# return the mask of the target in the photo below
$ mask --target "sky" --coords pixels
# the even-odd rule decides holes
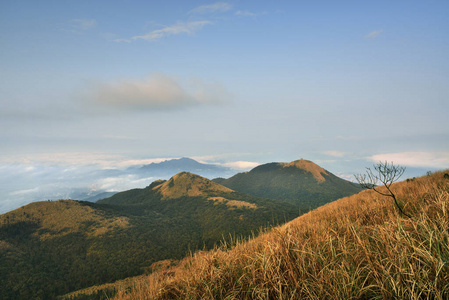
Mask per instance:
[[[379,161],[387,160],[408,167],[407,176],[423,175],[425,170],[449,169],[449,1],[224,1],[143,1],[121,0],[99,1],[5,1],[0,2],[0,178],[1,196],[11,204],[5,210],[23,203],[16,196],[41,189],[42,171],[52,175],[45,183],[50,191],[54,180],[66,180],[86,170],[119,168],[172,158],[189,157],[205,162],[236,167],[236,171],[247,170],[261,163],[307,159],[346,179]]]

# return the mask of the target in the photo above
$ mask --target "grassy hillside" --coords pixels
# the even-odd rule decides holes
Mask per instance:
[[[105,254],[113,254],[119,246],[112,247],[105,250],[122,232],[127,232],[134,226],[129,218],[111,210],[101,209],[89,202],[68,201],[49,201],[33,203],[0,216],[0,287],[0,299],[50,299],[61,293],[87,286],[97,282],[105,282],[116,279],[118,274],[134,275],[138,268],[132,252],[124,253],[117,252],[114,256]]]
[[[446,172],[435,172],[429,176],[394,184],[392,188],[412,218],[401,217],[390,198],[384,197],[369,190],[333,202],[308,213],[283,226],[275,228],[248,242],[239,242],[234,247],[224,246],[213,251],[202,251],[184,259],[177,266],[164,268],[150,275],[107,287],[120,289],[115,299],[374,299],[449,299],[449,180]],[[102,288],[90,291],[96,294]]]
[[[225,237],[237,236],[246,238],[261,227],[285,222],[298,216],[298,209],[293,205],[241,194],[194,174],[181,173],[166,181],[157,181],[144,189],[137,189],[119,193],[98,203],[71,201],[49,201],[33,203],[0,216],[0,299],[51,299],[59,295],[93,285],[105,283],[151,271],[156,262],[168,259],[181,259],[191,251],[211,248]]]
[[[300,206],[301,210],[305,212],[330,202],[334,200],[360,192],[363,189],[358,185],[342,179],[325,170],[312,162],[303,159],[287,163],[270,163],[259,166],[246,173],[240,173],[228,179],[219,178],[214,180],[218,183],[239,192],[265,198],[277,199],[291,202]]]

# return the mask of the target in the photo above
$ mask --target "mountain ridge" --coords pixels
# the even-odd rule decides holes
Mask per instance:
[[[286,163],[283,162],[279,163],[274,162],[260,165],[247,172],[239,173],[227,179],[221,178],[214,179],[214,181],[234,190],[255,196],[288,201],[300,205],[303,211],[307,211],[342,197],[348,196],[364,190],[356,184],[340,178],[316,164],[308,160],[301,159]]]
[[[177,159],[170,159],[157,163],[153,163],[145,165],[138,167],[133,167],[128,170],[136,170],[140,173],[148,174],[152,173],[161,176],[169,174],[171,176],[180,172],[190,172],[204,176],[208,176],[216,174],[232,174],[232,169],[218,165],[212,164],[201,163],[193,159],[184,157]]]

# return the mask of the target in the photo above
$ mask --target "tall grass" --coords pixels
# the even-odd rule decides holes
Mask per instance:
[[[403,218],[395,208],[390,198],[381,196],[368,190],[353,196],[341,199],[310,212],[283,226],[274,228],[247,242],[238,242],[231,247],[225,244],[213,251],[196,253],[180,262],[176,267],[165,269],[135,280],[130,287],[117,293],[116,299],[449,299],[449,180],[443,177],[444,172],[437,172],[429,176],[422,177],[409,182],[401,182],[392,186],[405,210],[413,218]]]

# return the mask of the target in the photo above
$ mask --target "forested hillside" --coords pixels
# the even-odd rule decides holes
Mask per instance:
[[[33,203],[0,216],[0,286],[9,288],[0,290],[0,299],[50,299],[62,294],[96,284],[104,283],[149,272],[153,263],[167,259],[181,259],[193,251],[210,248],[224,239],[249,236],[258,232],[260,228],[286,222],[298,216],[299,210],[292,204],[249,196],[231,190],[214,182],[190,173],[181,173],[166,181],[157,181],[145,188],[126,191],[95,203],[72,201],[49,201]]]
[[[114,299],[333,299],[449,299],[449,245],[449,170],[394,184],[390,187],[410,217],[401,214],[391,199],[369,190],[333,202],[308,213],[282,226],[275,228],[248,242],[239,242],[231,247],[225,246],[213,251],[202,251],[186,258],[175,266],[164,268],[150,275],[132,279],[112,285],[94,288],[71,295],[70,299],[82,299],[82,295],[101,295],[107,292],[111,294],[118,292]]]
[[[246,173],[239,173],[228,179],[219,178],[213,180],[236,191],[256,196],[281,200],[290,202],[300,206],[302,212],[306,212],[310,210],[345,196],[350,196],[363,190],[359,185],[340,178],[310,161],[302,159],[288,163],[270,163],[259,166]]]

